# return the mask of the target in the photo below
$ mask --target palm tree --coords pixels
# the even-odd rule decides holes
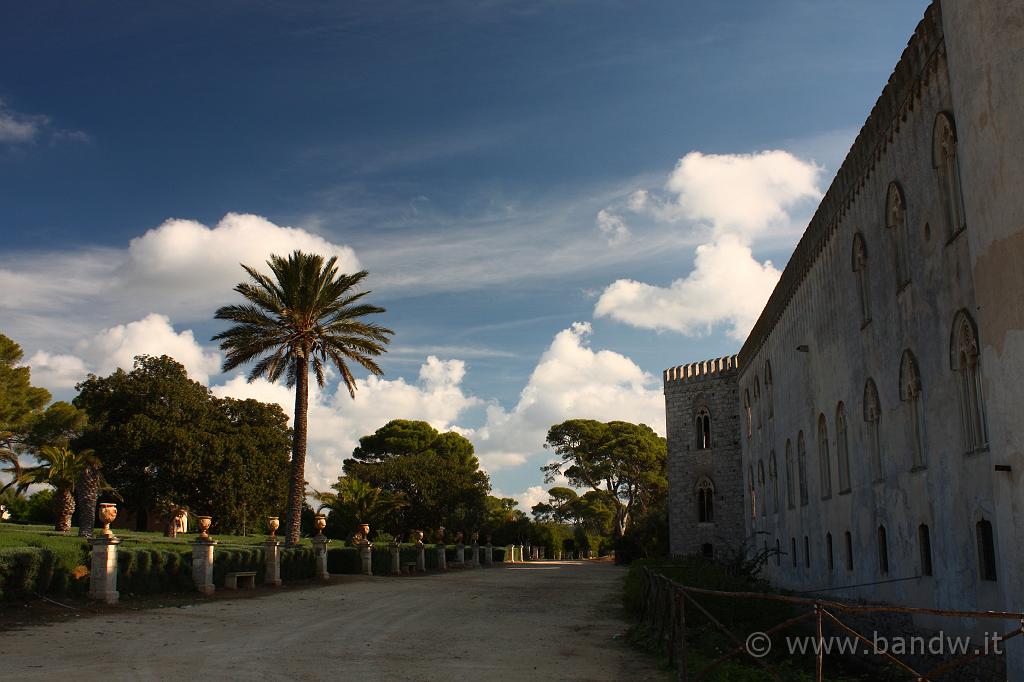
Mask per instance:
[[[376,524],[410,504],[403,493],[393,493],[373,486],[365,481],[343,476],[332,486],[334,493],[314,491],[313,498],[320,502],[317,513],[329,508],[333,515],[337,513],[342,520],[354,526],[360,523]]]
[[[0,462],[6,462],[9,466],[2,470],[14,476],[3,488],[5,490],[13,485],[19,494],[34,484],[46,484],[52,486],[55,490],[56,521],[55,530],[62,532],[70,531],[71,518],[75,508],[74,491],[82,473],[89,467],[97,471],[97,487],[109,487],[98,472],[99,463],[92,450],[74,451],[65,445],[58,446],[47,445],[40,448],[34,455],[40,463],[34,466],[22,467],[16,454],[8,450],[0,451]]]
[[[224,306],[216,311],[215,318],[235,322],[232,327],[213,337],[225,353],[223,371],[227,372],[251,361],[256,362],[247,376],[250,382],[262,377],[274,382],[284,375],[288,387],[295,387],[295,399],[291,478],[286,532],[288,544],[293,545],[299,542],[302,504],[305,496],[304,467],[307,447],[308,375],[311,366],[319,387],[324,386],[324,365],[334,365],[353,399],[357,386],[347,361],[356,363],[375,375],[384,373],[372,358],[383,353],[393,331],[361,319],[368,315],[385,312],[383,308],[359,302],[369,292],[355,290],[368,273],[361,271],[351,275],[338,272],[335,256],[328,259],[296,250],[286,258],[274,255],[267,261],[274,277],[262,274],[250,266],[241,265],[252,280],[238,284],[234,289],[249,302],[245,304]]]
[[[75,487],[76,506],[78,510],[79,531],[78,536],[86,538],[92,538],[95,527],[97,499],[102,486],[102,477],[100,473],[99,461],[93,458],[94,462],[86,463],[82,469]]]

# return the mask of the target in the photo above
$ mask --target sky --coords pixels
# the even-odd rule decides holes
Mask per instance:
[[[540,467],[553,457],[543,446],[546,428],[571,417],[644,422],[664,435],[663,368],[737,352],[926,7],[924,0],[633,1],[289,2],[75,3],[41,0],[0,9],[0,264],[0,331],[23,345],[34,382],[69,400],[87,373],[107,374],[139,354],[169,354],[217,395],[277,401],[291,414],[290,389],[220,371],[222,356],[211,337],[225,327],[211,318],[216,307],[238,300],[231,287],[245,278],[240,263],[261,267],[269,255],[300,249],[337,256],[344,270],[368,269],[368,300],[387,308],[378,320],[396,332],[379,378],[360,374],[355,400],[332,379],[311,397],[308,481],[320,490],[334,481],[359,438],[394,418],[419,419],[470,438],[497,494],[515,497],[525,511],[546,496]]]

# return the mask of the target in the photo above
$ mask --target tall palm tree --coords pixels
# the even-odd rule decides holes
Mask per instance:
[[[286,533],[288,543],[293,545],[299,542],[302,505],[305,497],[304,467],[307,447],[308,379],[310,364],[319,386],[324,386],[324,365],[336,367],[351,397],[355,397],[356,383],[347,362],[351,360],[377,376],[384,373],[372,358],[383,353],[394,331],[361,319],[369,315],[385,312],[383,308],[359,302],[370,292],[356,289],[368,273],[361,271],[351,275],[338,272],[335,256],[328,259],[296,250],[286,258],[274,255],[267,261],[272,277],[243,264],[251,280],[237,285],[234,289],[247,300],[246,304],[223,306],[216,311],[215,318],[235,322],[229,329],[213,337],[225,353],[223,371],[227,372],[251,361],[256,361],[248,376],[250,382],[262,377],[274,382],[284,375],[288,387],[295,387],[295,401],[291,477]]]
[[[102,477],[100,473],[99,461],[92,457],[95,461],[86,463],[81,472],[75,487],[75,503],[78,511],[79,537],[92,538],[95,528],[97,499],[102,486]]]
[[[320,503],[317,513],[330,508],[332,515],[336,514],[355,531],[355,525],[361,523],[376,525],[409,505],[407,497],[402,493],[394,493],[383,490],[361,480],[342,476],[332,487],[336,493],[314,491],[312,497]]]
[[[97,470],[97,487],[106,487],[106,483],[98,472],[99,463],[92,450],[74,451],[66,445],[57,446],[47,445],[40,448],[34,455],[40,463],[34,466],[22,467],[19,461],[17,455],[8,450],[0,451],[0,462],[5,462],[9,464],[3,471],[12,475],[12,480],[5,485],[3,490],[13,486],[18,492],[22,492],[33,484],[46,484],[52,486],[55,490],[56,521],[55,530],[62,532],[70,531],[71,518],[75,508],[74,491],[83,471],[88,468]]]

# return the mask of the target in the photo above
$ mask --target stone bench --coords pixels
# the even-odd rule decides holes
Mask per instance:
[[[241,587],[249,589],[255,589],[255,583],[256,571],[250,572],[233,572],[225,574],[225,589],[229,589],[234,590],[239,589],[239,579],[241,579]]]
[[[417,562],[413,561],[414,562],[406,562],[402,564],[403,568],[403,572],[408,575],[412,575],[416,573],[417,567]]]

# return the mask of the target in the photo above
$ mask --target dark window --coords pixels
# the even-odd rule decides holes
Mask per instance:
[[[852,571],[854,567],[853,558],[853,554],[852,535],[848,530],[845,534],[846,568],[848,571]]]
[[[701,408],[697,413],[695,425],[696,441],[696,449],[711,449],[711,438],[710,415],[706,408]]]
[[[976,524],[978,548],[980,576],[982,580],[993,581],[997,580],[996,569],[996,563],[993,534],[992,525],[988,520],[983,519]]]
[[[713,558],[714,554],[713,549],[713,545],[710,543],[704,543],[701,548],[702,554],[705,558]]]
[[[699,482],[697,487],[698,519],[698,523],[712,523],[714,520],[713,486],[709,480],[705,478]]]
[[[792,565],[794,568],[797,567],[797,563],[796,542],[795,538],[791,538],[791,549]]]
[[[830,572],[834,570],[833,546],[833,542],[832,538],[831,533],[827,533],[826,538],[826,547],[827,567]]]
[[[921,560],[921,574],[924,576],[932,576],[933,574],[929,527],[925,524],[921,524],[918,529],[920,554]]]
[[[809,544],[809,540],[808,536],[805,536],[804,539],[805,567],[810,568],[811,563],[810,561]]]

